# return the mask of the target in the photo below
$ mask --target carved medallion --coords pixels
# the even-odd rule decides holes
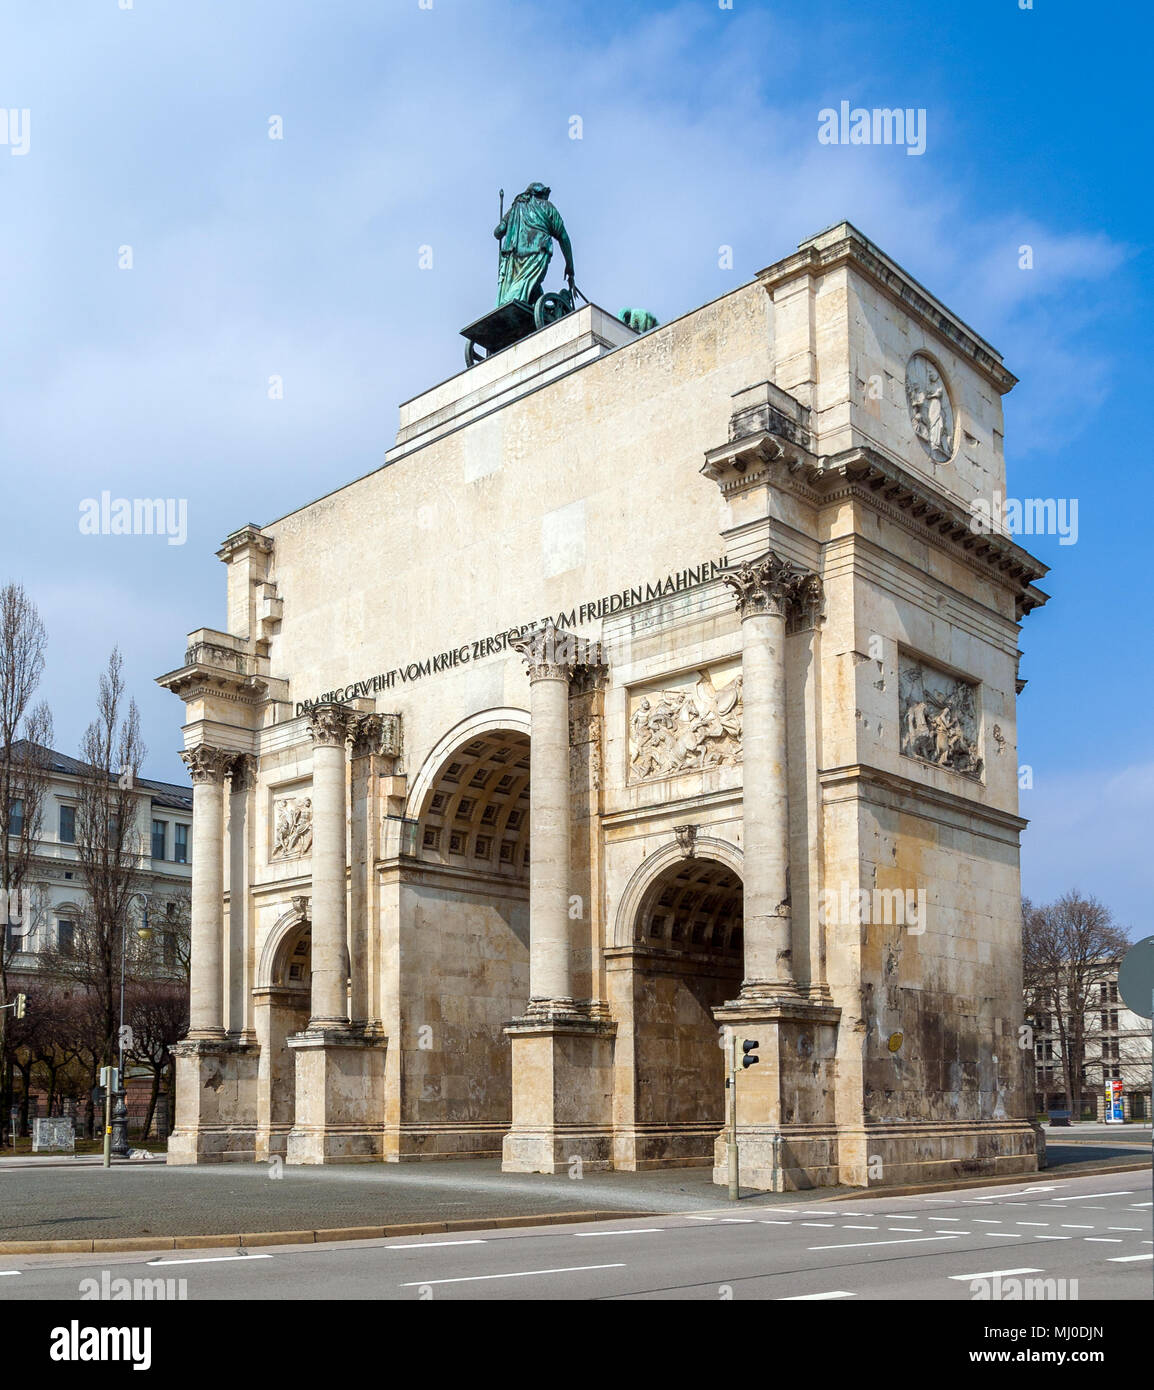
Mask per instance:
[[[915,659],[901,656],[899,671],[901,749],[904,755],[975,778],[980,778],[983,768],[980,746],[975,685]]]
[[[275,799],[273,809],[274,822],[272,859],[286,859],[300,857],[311,852],[313,835],[311,798],[306,796],[286,796]]]
[[[918,352],[911,357],[907,366],[906,391],[911,421],[917,436],[932,459],[939,463],[947,463],[953,457],[955,429],[954,413],[947,386],[940,370],[930,358]]]
[[[740,761],[743,711],[741,674],[717,689],[709,672],[699,671],[684,688],[646,691],[633,696],[630,719],[629,781],[640,781],[682,772],[736,764]]]

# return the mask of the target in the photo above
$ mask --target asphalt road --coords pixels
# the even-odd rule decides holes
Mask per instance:
[[[349,1299],[416,1300],[827,1299],[968,1301],[1000,1279],[1077,1279],[1067,1298],[1150,1301],[1152,1284],[1151,1181],[1146,1173],[1129,1173],[920,1196],[777,1204],[771,1209],[748,1205],[599,1223],[289,1247],[243,1253],[230,1249],[87,1256],[0,1256],[0,1300],[79,1299],[84,1279],[184,1279],[188,1300]]]

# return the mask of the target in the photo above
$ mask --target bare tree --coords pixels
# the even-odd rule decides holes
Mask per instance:
[[[137,983],[130,998],[129,1017],[132,1031],[131,1058],[151,1072],[151,1085],[148,1106],[141,1137],[146,1140],[152,1124],[163,1079],[171,1074],[172,1061],[171,1047],[187,1033],[189,1017],[189,996],[187,984],[155,978]],[[158,1134],[162,1140],[166,1135]]]
[[[21,923],[20,941],[28,935],[34,919],[29,902],[30,870],[39,836],[48,784],[52,718],[46,702],[31,705],[44,668],[47,636],[36,608],[21,585],[9,583],[0,590],[0,917],[0,1002],[7,1003],[10,997],[10,969],[15,951],[15,933],[10,934],[9,923]],[[8,1034],[10,1010],[0,1008],[0,1075],[6,1079],[10,1073]]]
[[[139,714],[134,700],[127,697],[119,650],[114,650],[100,679],[97,716],[84,734],[81,757],[86,769],[81,775],[77,807],[76,847],[87,899],[80,932],[83,942],[78,963],[83,963],[83,981],[97,1008],[103,1040],[100,1064],[112,1065],[116,1052],[122,951],[126,949],[130,900],[140,889],[144,845],[137,819],[140,796],[135,783],[145,752],[140,732]]]
[[[1066,1103],[1076,1119],[1081,1113],[1085,1076],[1088,1030],[1092,1029],[1091,1010],[1101,996],[1100,983],[1110,978],[1118,960],[1130,944],[1125,931],[1116,924],[1109,908],[1093,897],[1082,898],[1075,889],[1050,904],[1037,905],[1023,901],[1023,972],[1027,1013],[1051,1016],[1058,1044]]]

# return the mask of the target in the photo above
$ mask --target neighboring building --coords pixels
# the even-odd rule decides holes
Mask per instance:
[[[1118,994],[1119,961],[1110,968],[1106,977],[1093,983],[1091,1004],[1084,1018],[1085,1056],[1082,1077],[1083,1114],[1104,1120],[1106,1114],[1106,1089],[1112,1081],[1120,1081],[1125,1120],[1151,1120],[1151,1022],[1128,1010]],[[1036,1087],[1036,1109],[1038,1113],[1067,1107],[1062,1061],[1062,1048],[1051,1000],[1046,996],[1034,1016]]]
[[[851,225],[841,223],[719,299],[644,335],[588,304],[402,405],[398,436],[381,468],[275,521],[234,531],[217,554],[227,567],[227,631],[194,630],[180,666],[159,679],[185,703],[185,756],[194,784],[191,1032],[177,1050],[178,1110],[168,1161],[370,1162],[499,1155],[510,1172],[707,1163],[726,1181],[724,1037],[759,1041],[761,1065],[739,1071],[736,1094],[743,1181],[756,1188],[868,1185],[1035,1171],[1036,1141],[1018,1039],[1022,1016],[1017,729],[1019,619],[1046,599],[1034,584],[1045,571],[996,521],[1006,489],[1001,398],[1016,382],[994,350]]]
[[[48,950],[70,951],[85,910],[85,891],[76,843],[80,788],[85,764],[56,750],[46,750],[50,772],[41,821],[41,832],[28,878],[27,904],[10,904],[5,938],[10,970],[18,974],[37,972],[42,954]],[[135,829],[140,892],[147,893],[153,903],[149,925],[155,930],[157,968],[178,968],[176,933],[166,934],[165,921],[184,922],[187,931],[187,909],[178,901],[189,896],[191,885],[192,797],[188,787],[137,777],[135,783],[138,810]],[[15,832],[22,805],[13,803],[10,830]],[[136,898],[133,907],[134,921],[142,922],[143,902]]]

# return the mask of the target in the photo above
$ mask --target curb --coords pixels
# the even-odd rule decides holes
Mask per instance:
[[[1101,1176],[1116,1173],[1151,1171],[1150,1161],[1140,1163],[1129,1163],[1091,1167],[1077,1166],[1077,1171],[1066,1173],[1059,1170],[1070,1165],[1061,1165],[1053,1169],[1048,1168],[1035,1173],[942,1181],[938,1182],[894,1187],[866,1187],[849,1194],[840,1194],[824,1199],[828,1201],[859,1201],[946,1191],[963,1190],[993,1186],[1041,1183],[1056,1179]],[[819,1197],[812,1200],[823,1200]]]
[[[331,1228],[316,1230],[169,1236],[141,1236],[39,1241],[0,1241],[0,1255],[73,1254],[236,1248],[382,1239],[410,1235],[444,1234],[458,1231],[489,1230],[649,1217],[669,1214],[664,1212],[593,1210],[490,1218],[468,1218],[376,1226]]]

